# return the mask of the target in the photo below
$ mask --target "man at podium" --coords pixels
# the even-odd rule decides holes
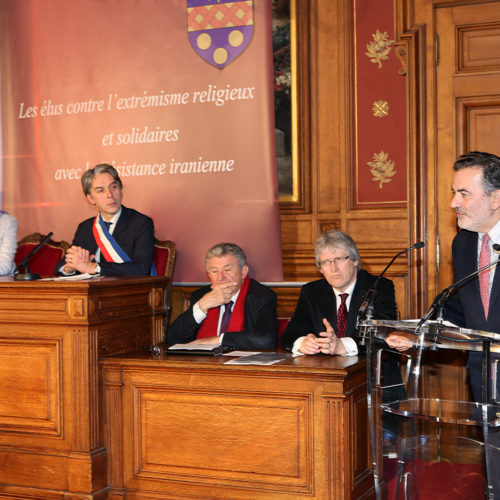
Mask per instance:
[[[499,255],[493,250],[493,245],[500,242],[500,158],[492,154],[474,151],[460,156],[454,165],[453,196],[451,207],[456,210],[457,223],[461,230],[454,239],[452,249],[454,276],[455,282],[491,262],[498,260]],[[500,333],[500,274],[495,265],[479,274],[478,279],[474,279],[461,286],[448,302],[445,315],[447,319],[457,325],[472,329]],[[473,396],[477,402],[481,402],[482,393],[481,352],[470,352],[468,366]],[[499,379],[497,374],[497,388]]]
[[[107,164],[100,164],[86,171],[81,178],[84,193],[89,204],[95,206],[99,212],[97,216],[87,219],[78,226],[73,242],[64,259],[57,264],[55,270],[56,274],[69,275],[77,273],[101,274],[107,276],[146,276],[151,274],[154,254],[154,225],[152,219],[143,214],[122,205],[122,182],[115,168]]]

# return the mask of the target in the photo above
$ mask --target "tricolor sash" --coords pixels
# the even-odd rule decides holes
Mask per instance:
[[[228,329],[229,332],[242,332],[244,325],[244,305],[249,286],[250,280],[248,275],[243,282],[241,289],[233,309]],[[197,339],[208,337],[217,336],[217,332],[220,307],[216,307],[208,310],[206,319],[202,323],[197,335]]]
[[[101,253],[107,262],[121,263],[130,262],[131,260],[110,233],[104,222],[101,213],[95,219],[93,227],[93,234]]]

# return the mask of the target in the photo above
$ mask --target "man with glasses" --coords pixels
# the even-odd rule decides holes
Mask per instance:
[[[205,266],[210,285],[202,288],[192,293],[189,309],[180,315],[168,330],[165,341],[169,344],[184,343],[213,344],[220,342],[223,346],[241,349],[258,349],[275,348],[277,344],[277,336],[276,295],[272,290],[248,277],[249,270],[244,252],[239,246],[231,243],[221,243],[208,250],[205,259]]]
[[[357,355],[358,349],[355,339],[357,313],[366,292],[377,278],[361,268],[361,260],[356,245],[350,236],[340,231],[329,231],[319,236],[314,244],[316,266],[323,275],[323,279],[308,283],[302,287],[301,294],[293,316],[282,337],[282,345],[293,353],[311,355],[320,354],[352,356]],[[392,281],[382,278],[379,283],[375,300],[374,317],[378,319],[395,319],[397,314],[394,287]]]

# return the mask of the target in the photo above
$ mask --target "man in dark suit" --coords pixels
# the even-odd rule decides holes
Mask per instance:
[[[303,286],[293,317],[282,335],[281,342],[284,347],[296,354],[314,355],[318,354],[352,356],[357,355],[356,326],[358,311],[365,294],[377,278],[361,268],[361,260],[356,244],[348,234],[338,231],[330,231],[320,235],[316,240],[314,249],[315,253],[316,266],[323,275],[323,279],[311,282]],[[390,402],[405,398],[399,363],[390,355],[381,366],[382,386],[395,386],[383,390],[383,402]],[[390,280],[383,278],[379,282],[374,303],[374,318],[395,320],[397,316],[394,285]],[[397,418],[391,415],[384,415],[384,447],[395,442],[398,425]]]
[[[189,309],[180,315],[168,330],[165,341],[170,344],[194,342],[212,344],[220,343],[224,346],[241,349],[257,349],[276,348],[277,342],[276,293],[248,276],[249,270],[244,252],[239,246],[231,243],[221,243],[209,249],[204,260],[208,278],[211,284],[192,293]]]
[[[492,154],[474,151],[460,156],[454,165],[453,195],[451,206],[456,211],[457,223],[461,229],[454,239],[452,246],[454,277],[455,282],[476,271],[485,265],[499,259],[493,250],[493,244],[500,241],[500,158]],[[500,271],[495,266],[479,274],[479,276],[463,284],[447,302],[444,318],[458,326],[470,329],[500,333]],[[489,435],[489,454],[492,473],[489,478],[493,498],[500,498],[500,431],[491,428]],[[482,390],[482,353],[470,351],[467,367],[474,400],[483,403]],[[411,343],[404,337],[396,335],[388,338],[387,343],[398,350],[403,351],[411,347]],[[495,373],[495,361],[498,361],[498,355],[492,354],[493,364],[489,368],[488,377]],[[496,413],[499,404],[492,399],[492,395],[490,390],[488,401]],[[496,393],[500,390],[500,374],[496,372]],[[473,417],[480,419],[480,410]]]
[[[56,274],[67,275],[78,273],[100,274],[108,276],[133,275],[150,275],[154,256],[154,225],[152,219],[132,209],[122,206],[122,182],[115,168],[107,164],[100,164],[84,173],[81,180],[84,193],[90,205],[95,205],[99,212],[97,216],[86,220],[78,226],[73,242],[64,259],[56,265]]]
[[[355,339],[357,313],[365,294],[374,282],[376,277],[361,269],[361,260],[356,245],[350,236],[340,231],[330,231],[319,236],[315,243],[315,254],[316,266],[323,275],[323,279],[308,283],[302,287],[301,294],[294,314],[281,339],[282,345],[293,352],[311,355],[320,353],[333,355],[338,354],[351,356],[359,353]],[[396,319],[397,312],[393,282],[383,277],[379,283],[375,300],[374,317],[378,319]],[[339,315],[347,314],[345,327],[339,324]],[[343,298],[345,302],[345,313],[342,306]]]
[[[453,197],[451,207],[455,209],[457,217],[457,223],[461,230],[454,239],[452,247],[454,278],[457,281],[500,257],[493,250],[493,243],[500,243],[500,158],[489,153],[471,152],[460,157],[454,164]],[[459,288],[454,296],[449,300],[446,311],[446,318],[455,324],[471,329],[500,333],[500,271],[494,266]],[[481,352],[471,352],[468,360],[469,377],[475,402],[482,402]],[[500,379],[497,372],[497,393],[500,388]]]

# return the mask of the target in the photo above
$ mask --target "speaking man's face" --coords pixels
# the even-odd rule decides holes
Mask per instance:
[[[482,169],[478,167],[471,167],[457,170],[454,175],[452,191],[454,195],[450,206],[455,209],[457,218],[457,223],[460,228],[476,232],[488,232],[496,223],[500,215],[499,211],[500,191],[495,191],[489,194],[484,189],[482,183],[483,176]]]
[[[342,247],[337,247],[339,248],[325,249],[319,254],[320,267],[320,271],[330,285],[341,292],[345,291],[356,279],[357,273],[358,260],[352,261],[349,257],[348,251]]]
[[[108,173],[102,173],[95,176],[92,182],[90,193],[86,196],[89,203],[96,206],[105,220],[111,220],[114,215],[119,211],[122,205],[122,190],[118,182]]]

